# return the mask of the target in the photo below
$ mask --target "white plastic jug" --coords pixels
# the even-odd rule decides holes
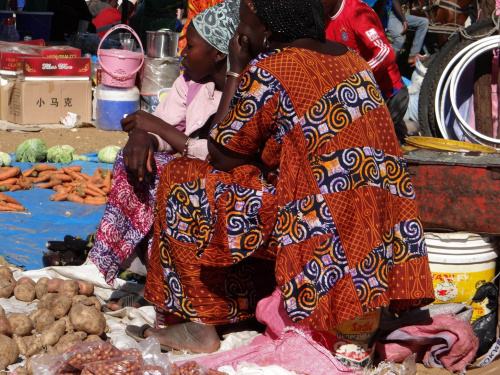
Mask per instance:
[[[100,84],[96,89],[96,121],[95,126],[102,130],[122,130],[120,122],[126,115],[136,112],[140,106],[140,94],[139,89],[135,86],[131,88],[118,88],[110,87]]]

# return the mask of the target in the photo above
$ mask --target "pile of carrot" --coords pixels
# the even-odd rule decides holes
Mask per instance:
[[[10,167],[0,167],[0,192],[23,190],[28,190],[33,187],[32,180],[28,178],[22,174],[20,167],[16,166]]]
[[[0,192],[0,211],[23,211],[26,209],[25,208],[20,202],[6,194]]]
[[[108,195],[111,189],[112,177],[112,171],[98,166],[92,176],[81,172],[81,167],[76,165],[57,169],[56,166],[48,164],[37,164],[22,173],[26,178],[33,178],[32,183],[37,187],[55,190],[55,194],[51,195],[51,200],[56,201],[68,201],[96,205],[102,205],[106,204]]]

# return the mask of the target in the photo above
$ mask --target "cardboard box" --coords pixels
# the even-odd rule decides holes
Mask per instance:
[[[15,85],[16,80],[14,79],[7,79],[6,81],[2,80],[2,84],[0,87],[0,120],[5,121],[7,121],[8,117],[9,109],[9,104],[10,94],[14,85]]]
[[[80,121],[86,122],[91,121],[91,81],[21,81],[17,80],[10,94],[8,121],[13,123],[22,124],[54,124],[59,123],[60,119],[65,117],[68,112],[74,113],[80,116]]]
[[[82,79],[89,79],[91,72],[91,65],[90,58],[81,57],[69,58],[30,57],[25,57],[23,64],[23,74],[26,80],[45,77],[49,78],[58,77],[64,79],[68,77],[79,77]]]

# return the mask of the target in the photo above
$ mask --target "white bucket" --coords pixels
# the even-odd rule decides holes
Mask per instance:
[[[485,282],[491,281],[495,277],[497,259],[499,252],[498,242],[493,238],[472,233],[462,232],[454,232],[452,233],[425,233],[427,247],[435,294],[435,303],[468,302],[474,295],[477,289]],[[472,321],[488,313],[485,302],[479,304],[471,303],[474,308]]]

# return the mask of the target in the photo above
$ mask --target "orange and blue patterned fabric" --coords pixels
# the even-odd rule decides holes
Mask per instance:
[[[352,50],[336,57],[298,48],[287,48],[261,55],[246,68],[226,119],[211,130],[212,141],[232,151],[249,155],[258,155],[258,162],[225,172],[217,171],[207,162],[182,159],[171,161],[163,171],[157,196],[155,233],[146,290],[146,298],[183,319],[210,324],[236,322],[252,316],[259,299],[270,293],[276,284],[280,287],[285,307],[292,320],[315,330],[330,330],[339,324],[381,306],[390,306],[394,312],[433,302],[434,295],[425,242],[413,189],[387,108],[366,62]]]

